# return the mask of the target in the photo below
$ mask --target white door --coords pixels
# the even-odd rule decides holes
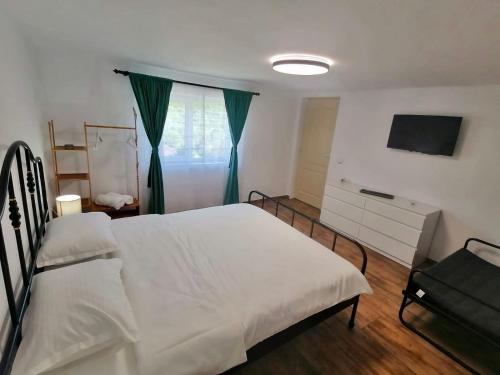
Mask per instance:
[[[309,98],[305,100],[304,107],[302,129],[299,152],[296,170],[295,193],[296,198],[317,208],[321,208],[333,137],[339,102],[339,98]]]

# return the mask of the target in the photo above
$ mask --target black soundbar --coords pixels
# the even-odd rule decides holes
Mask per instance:
[[[380,197],[388,199],[394,199],[394,195],[389,194],[381,192],[374,191],[365,189],[361,189],[360,192],[366,194]]]

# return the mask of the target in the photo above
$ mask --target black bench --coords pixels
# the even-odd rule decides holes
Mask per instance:
[[[477,239],[470,238],[466,242],[464,247],[441,261],[425,269],[416,268],[411,271],[406,289],[403,292],[403,299],[399,314],[399,318],[404,325],[420,336],[473,373],[478,372],[445,348],[404,320],[403,314],[406,307],[414,302],[428,310],[445,318],[453,321],[475,333],[491,345],[497,346],[500,354],[500,267],[482,259],[467,249],[470,243],[475,242],[499,250],[500,246]]]

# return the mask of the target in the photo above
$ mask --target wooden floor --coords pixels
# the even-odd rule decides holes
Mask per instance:
[[[354,329],[350,330],[346,327],[351,309],[345,310],[323,322],[263,357],[237,370],[237,374],[422,374],[467,374],[468,372],[403,326],[398,319],[398,311],[402,297],[401,292],[407,280],[409,270],[367,248],[368,262],[366,276],[374,291],[373,295],[361,297]],[[360,264],[360,256],[346,241],[339,240],[337,253],[350,260],[355,264]],[[319,210],[297,200],[281,200],[286,204],[314,217],[319,217]],[[314,231],[314,239],[331,248],[332,238],[329,232],[319,227]],[[296,215],[294,227],[309,235],[310,226],[308,222]],[[291,222],[291,212],[285,208],[280,208],[278,216],[285,221]],[[274,214],[275,206],[272,202],[267,202],[264,208]]]

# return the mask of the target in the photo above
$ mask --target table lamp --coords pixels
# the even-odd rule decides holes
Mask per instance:
[[[56,203],[57,213],[58,217],[74,214],[82,212],[81,197],[78,195],[64,195],[56,197]]]

